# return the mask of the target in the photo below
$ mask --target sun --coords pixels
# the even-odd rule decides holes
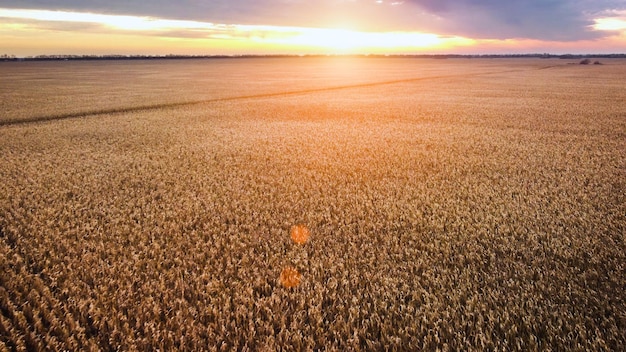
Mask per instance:
[[[363,45],[363,39],[361,33],[355,31],[342,29],[322,29],[320,30],[312,30],[306,33],[301,39],[308,43],[311,46],[315,46],[324,47],[338,51],[351,51]]]
[[[344,29],[320,28],[300,28],[297,32],[291,33],[291,35],[280,38],[281,44],[285,44],[302,47],[317,48],[336,53],[372,52],[408,49],[421,49],[439,47],[445,44],[446,40],[435,34],[416,32],[369,32]]]

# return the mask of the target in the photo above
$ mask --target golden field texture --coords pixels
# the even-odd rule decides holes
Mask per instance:
[[[564,60],[307,59],[303,58],[144,62],[0,63],[0,93],[0,350],[369,350],[620,350],[626,341],[626,61],[606,60],[599,66],[570,65]]]

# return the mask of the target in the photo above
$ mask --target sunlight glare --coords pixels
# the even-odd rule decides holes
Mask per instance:
[[[444,45],[446,41],[435,34],[412,32],[387,32],[383,33],[367,32],[362,32],[350,30],[336,29],[313,29],[301,28],[298,33],[292,36],[280,38],[267,38],[266,40],[281,44],[286,44],[304,46],[310,46],[329,49],[339,52],[348,52],[358,50],[389,49],[412,48],[424,48]],[[450,38],[459,41],[460,38]]]

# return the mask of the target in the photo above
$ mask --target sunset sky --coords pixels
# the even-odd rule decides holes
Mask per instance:
[[[468,54],[481,53],[626,53],[626,2],[622,0],[526,0],[512,1],[488,0],[215,0],[143,1],[139,0],[1,0],[0,5],[0,54],[23,56],[46,54],[124,54],[158,55],[171,54],[334,54],[357,53],[393,54],[450,53]]]

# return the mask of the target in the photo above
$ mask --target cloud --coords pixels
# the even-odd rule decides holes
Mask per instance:
[[[406,0],[410,3],[440,18],[438,25],[440,30],[454,32],[476,38],[491,38],[496,39],[525,38],[545,40],[568,41],[592,39],[604,34],[593,30],[594,18],[603,12],[625,6],[622,1],[606,0],[587,1],[583,0],[527,0],[511,1],[489,0]]]
[[[626,33],[626,9],[621,11],[609,11],[604,13],[602,17],[595,19],[594,29],[603,31],[607,31],[612,32],[616,34],[622,33]]]
[[[7,28],[10,26],[24,30],[64,32],[97,33],[104,34],[108,33],[177,38],[210,39],[244,39],[270,37],[282,38],[297,35],[299,29],[287,27],[221,24],[187,20],[174,20],[142,16],[97,14],[85,12],[80,12],[41,10],[6,9],[0,8],[0,24]]]
[[[40,10],[8,9],[0,8],[0,17],[10,21],[0,22],[0,27],[11,27],[25,30],[45,32],[48,36],[51,32],[78,32],[82,34],[127,35],[164,38],[214,40],[222,40],[292,46],[304,46],[346,51],[352,49],[387,49],[435,47],[449,45],[467,45],[472,40],[456,37],[441,37],[435,34],[411,32],[363,32],[323,28],[227,24],[222,24],[189,20],[174,20],[142,16],[97,14],[85,12]]]
[[[594,21],[602,13],[626,9],[622,0],[523,0],[513,1],[491,0],[274,0],[181,0],[177,1],[165,0],[146,1],[142,0],[4,0],[2,7],[47,9],[52,10],[83,11],[110,14],[144,16],[222,23],[262,25],[314,27],[338,27],[374,31],[419,31],[477,38],[494,39],[522,38],[559,41],[571,41],[591,39],[607,35],[606,31],[594,30]]]

